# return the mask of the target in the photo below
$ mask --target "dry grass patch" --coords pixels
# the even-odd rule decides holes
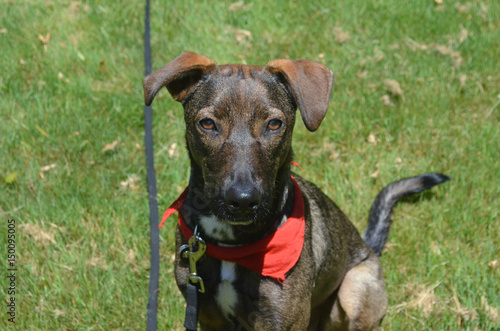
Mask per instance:
[[[45,247],[51,244],[56,244],[54,233],[52,228],[48,230],[43,228],[43,226],[27,223],[23,224],[19,225],[20,229],[25,233],[29,235],[35,242],[38,246]]]

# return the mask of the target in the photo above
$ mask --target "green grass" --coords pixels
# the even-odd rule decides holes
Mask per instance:
[[[273,58],[312,59],[328,65],[337,75],[329,113],[319,130],[311,135],[298,120],[294,140],[296,159],[304,169],[297,172],[317,184],[338,203],[360,230],[364,229],[369,206],[382,186],[399,178],[436,170],[451,176],[454,180],[397,206],[386,253],[382,257],[391,305],[383,324],[383,330],[494,330],[499,328],[500,291],[499,268],[490,268],[487,263],[500,258],[499,185],[500,127],[500,4],[495,1],[473,1],[459,5],[446,0],[442,9],[433,1],[256,1],[243,10],[229,11],[230,1],[154,1],[152,5],[152,45],[155,70],[187,49],[213,58],[219,63],[264,64]],[[1,261],[6,261],[7,219],[17,220],[17,328],[21,330],[133,330],[145,328],[149,265],[148,213],[143,140],[142,95],[143,59],[143,2],[79,1],[3,1],[0,5],[0,159]],[[154,103],[154,137],[160,213],[176,198],[188,178],[188,161],[184,146],[182,109],[164,89]],[[183,300],[173,280],[174,221],[161,230],[161,284],[158,317],[161,329],[178,329],[182,326]],[[398,81],[404,95],[390,95],[384,83],[387,78]],[[7,300],[7,281],[2,276],[0,297]],[[252,38],[236,39],[237,29],[250,31]],[[339,43],[339,29],[350,35],[346,43]],[[37,36],[49,34],[51,40],[44,46]],[[104,146],[116,141],[116,148],[103,152]],[[6,314],[2,313],[0,330],[7,325]],[[392,105],[384,106],[381,99],[385,94]],[[174,142],[178,147],[171,156],[168,152]],[[376,144],[367,139],[373,133]]]

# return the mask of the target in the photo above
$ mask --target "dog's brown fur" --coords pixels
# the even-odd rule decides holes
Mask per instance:
[[[262,238],[278,228],[290,213],[294,202],[290,168],[293,155],[291,145],[296,108],[300,109],[304,123],[310,131],[316,131],[327,111],[333,84],[333,74],[326,66],[310,61],[273,60],[266,66],[224,65],[219,67],[210,59],[193,53],[185,52],[161,69],[146,78],[144,84],[146,104],[150,104],[161,87],[166,86],[175,100],[182,102],[185,112],[187,146],[191,160],[191,174],[188,193],[181,211],[189,227],[200,225],[202,238],[209,242],[222,245],[245,245]],[[377,255],[367,246],[351,223],[336,205],[314,185],[294,174],[304,198],[306,227],[304,245],[298,262],[288,273],[284,284],[237,265],[231,265],[231,278],[223,273],[225,263],[206,255],[198,264],[198,273],[204,280],[206,293],[200,295],[199,325],[205,330],[330,330],[377,330],[387,308],[387,299],[381,266]],[[176,280],[181,291],[185,294],[188,265],[176,254]],[[177,228],[176,239],[178,247],[185,244],[186,240]],[[246,193],[239,194],[235,203],[228,198],[234,190]],[[273,119],[279,120],[280,128],[274,131],[270,124]],[[212,228],[203,225],[201,219],[210,219]],[[242,199],[249,196],[254,200],[250,201]]]

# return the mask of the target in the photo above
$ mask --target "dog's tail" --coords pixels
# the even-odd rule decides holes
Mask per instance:
[[[370,210],[368,226],[363,235],[363,239],[368,246],[372,248],[375,253],[380,256],[389,234],[389,230],[391,222],[391,215],[393,208],[398,201],[404,197],[424,191],[451,179],[450,177],[436,173],[430,173],[410,178],[407,178],[390,184],[383,189],[377,196],[374,201]]]

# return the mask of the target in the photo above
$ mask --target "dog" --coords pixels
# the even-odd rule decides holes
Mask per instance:
[[[186,278],[189,273],[189,265],[178,250],[186,244],[195,229],[207,244],[206,254],[196,263],[197,275],[203,280],[205,293],[199,293],[199,323],[202,330],[377,330],[386,312],[388,303],[382,269],[379,258],[388,236],[392,209],[398,200],[405,196],[426,190],[450,179],[442,174],[427,174],[398,181],[385,187],[376,198],[370,211],[368,226],[363,237],[332,200],[313,184],[291,172],[292,153],[292,137],[297,107],[308,131],[317,130],[327,111],[333,86],[334,74],[328,67],[312,61],[280,59],[269,62],[265,67],[246,65],[217,65],[212,59],[190,52],[185,52],[144,79],[145,104],[149,106],[160,89],[166,87],[174,99],[183,104],[186,129],[186,144],[191,164],[189,186],[164,219],[176,210],[180,212],[176,236],[177,249],[175,271],[177,285],[186,297]]]

